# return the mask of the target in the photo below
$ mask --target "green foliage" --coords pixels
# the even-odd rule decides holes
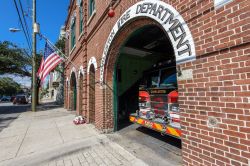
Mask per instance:
[[[22,90],[20,84],[19,84],[12,79],[12,78],[7,77],[4,77],[0,78],[0,95],[7,95],[9,96],[14,95],[18,93],[22,93]]]
[[[59,39],[55,44],[56,47],[62,51],[62,53],[66,54],[65,53],[65,38],[61,38],[63,39]]]
[[[37,54],[36,57],[36,70],[37,72],[40,66],[41,62],[43,56],[42,53],[41,54]]]
[[[32,59],[26,54],[25,50],[17,47],[17,46],[10,42],[6,41],[2,42],[0,42],[0,74],[17,74],[21,76],[31,76],[31,69]]]
[[[56,98],[57,105],[58,104],[63,105],[64,101],[64,63],[62,63],[56,68],[56,72],[57,70],[60,74],[60,80],[59,84],[58,91]],[[60,49],[63,54],[65,54],[65,38],[61,38],[63,39],[59,39],[56,43],[55,46],[59,49]],[[61,56],[63,56],[62,54]]]
[[[65,38],[61,38],[63,39],[59,39],[55,44],[56,47],[64,54],[65,54]],[[64,65],[62,64],[60,65],[58,65],[55,70],[61,73],[65,72],[64,71]],[[64,56],[59,52],[59,54],[62,58]]]

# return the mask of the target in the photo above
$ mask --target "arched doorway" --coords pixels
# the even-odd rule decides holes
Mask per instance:
[[[76,76],[75,72],[72,72],[70,80],[70,108],[71,110],[76,111],[77,103],[77,85]]]
[[[165,34],[161,37],[165,38],[163,43],[169,43],[161,48],[168,47],[173,51],[168,51],[171,55],[171,61],[174,60],[174,66],[194,60],[196,59],[194,42],[190,31],[187,24],[179,12],[175,10],[172,6],[162,1],[154,1],[144,0],[146,1],[141,1],[135,4],[125,11],[118,20],[111,31],[104,48],[103,54],[100,67],[100,83],[105,87],[103,91],[105,103],[104,108],[105,115],[104,119],[105,121],[113,119],[113,124],[111,123],[105,124],[104,128],[109,128],[113,127],[116,131],[118,118],[119,99],[117,99],[120,94],[119,85],[116,85],[120,78],[119,79],[120,66],[121,62],[119,58],[124,48],[126,53],[139,54],[138,56],[148,56],[146,52],[150,51],[159,45],[158,41],[162,40],[160,36],[157,40],[153,35],[154,41],[148,41],[151,43],[147,43],[140,41],[149,34],[143,33],[136,37],[141,37],[141,40],[133,41],[127,42],[136,30],[139,29],[143,30],[145,26],[153,25],[161,30],[160,34]],[[168,58],[151,60],[151,63],[166,63],[163,61],[168,61]],[[144,46],[139,46],[142,42]],[[135,44],[137,46],[130,48]],[[134,73],[138,73],[138,71],[134,71]]]
[[[114,108],[115,116],[115,128],[118,130],[130,124],[129,119],[129,115],[136,112],[139,108],[147,110],[145,108],[140,107],[139,97],[139,93],[147,93],[150,97],[151,101],[147,103],[151,105],[151,109],[157,109],[162,111],[167,108],[167,95],[172,91],[178,90],[177,83],[176,68],[176,64],[173,47],[167,36],[158,24],[151,23],[140,27],[136,29],[130,34],[122,45],[119,50],[115,68],[114,71],[115,72],[113,80],[114,89],[114,102],[117,103]],[[163,92],[160,94],[153,94],[152,90],[161,91]],[[166,80],[171,77],[171,80]]]
[[[95,69],[94,64],[91,64],[89,70],[89,123],[95,124]]]

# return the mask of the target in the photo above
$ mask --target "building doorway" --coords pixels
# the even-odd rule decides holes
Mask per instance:
[[[164,109],[168,109],[168,103],[165,101],[168,100],[168,94],[173,91],[178,91],[177,80],[176,57],[171,43],[166,32],[162,29],[160,25],[150,21],[151,20],[143,20],[144,25],[138,20],[133,22],[129,26],[141,24],[126,36],[127,36],[120,46],[118,51],[113,51],[116,55],[116,62],[114,63],[113,86],[113,105],[114,125],[115,135],[113,139],[118,137],[120,139],[115,139],[117,143],[129,149],[128,150],[133,149],[133,153],[139,154],[138,157],[148,162],[156,163],[160,165],[165,165],[166,163],[158,163],[156,157],[160,155],[163,159],[167,156],[171,156],[171,164],[169,163],[166,165],[181,165],[182,161],[181,154],[181,143],[180,136],[168,135],[162,132],[156,131],[150,127],[146,127],[144,122],[141,121],[142,125],[134,124],[130,122],[130,115],[135,113],[139,110],[148,109],[146,108],[149,104],[151,107],[151,111],[158,115],[160,120],[165,117],[160,113],[164,113]],[[150,117],[147,119],[146,115],[140,115],[141,119],[145,118],[149,123],[146,125],[150,126],[153,119]],[[148,154],[150,151],[154,151],[154,156],[150,156],[140,155],[140,153]],[[142,99],[141,93],[147,93],[149,99]],[[169,128],[176,133],[180,130],[180,124],[177,129]],[[142,147],[134,150],[134,145],[135,145]],[[148,151],[145,149],[151,149]]]
[[[131,34],[123,45],[120,49],[119,54],[116,65],[114,82],[116,89],[115,97],[117,104],[116,103],[117,108],[115,108],[116,114],[116,118],[115,124],[118,130],[130,124],[129,119],[129,115],[135,112],[140,109],[139,96],[143,88],[146,91],[142,91],[149,94],[151,99],[150,105],[165,108],[167,103],[160,103],[160,101],[153,101],[156,100],[166,100],[168,92],[178,89],[177,85],[176,72],[176,65],[174,53],[171,43],[167,36],[161,28],[157,25],[153,24],[144,26],[137,29]],[[164,89],[166,93],[164,94],[150,94],[152,89]],[[172,80],[168,84],[172,84],[167,87],[166,82],[164,85],[164,80],[165,80],[171,76]]]
[[[70,109],[74,111],[76,111],[77,103],[77,89],[76,76],[74,71],[71,75],[70,84]]]

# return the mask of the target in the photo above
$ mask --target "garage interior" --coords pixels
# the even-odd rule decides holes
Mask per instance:
[[[134,31],[128,38],[124,44],[120,49],[119,57],[117,61],[115,73],[116,79],[115,77],[117,104],[117,112],[115,123],[117,130],[119,130],[131,124],[129,121],[129,115],[136,112],[139,108],[139,88],[146,71],[150,71],[154,69],[155,66],[163,65],[170,62],[174,69],[176,74],[176,67],[174,51],[171,42],[165,32],[161,28],[156,25],[147,25]]]

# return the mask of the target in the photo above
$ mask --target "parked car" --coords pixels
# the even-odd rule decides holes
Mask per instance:
[[[9,102],[11,99],[11,97],[9,96],[3,96],[0,100],[3,102]]]
[[[28,104],[28,100],[26,95],[17,95],[13,101],[13,104]]]
[[[15,96],[11,96],[11,97],[10,101],[13,102],[15,98]]]
[[[28,98],[28,102],[30,102],[31,104],[32,99],[31,94]]]

